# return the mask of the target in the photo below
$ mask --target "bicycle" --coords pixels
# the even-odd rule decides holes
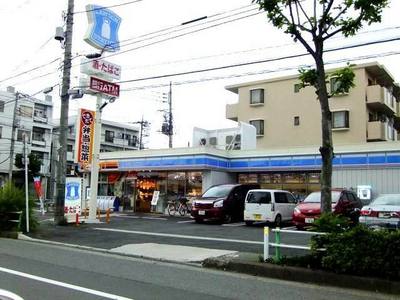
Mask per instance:
[[[167,210],[169,215],[171,216],[175,215],[176,211],[178,210],[176,204],[177,206],[176,200],[170,200],[169,202],[168,200]]]
[[[191,212],[191,210],[189,206],[188,205],[189,200],[185,197],[179,199],[180,203],[178,209],[178,211],[181,216],[185,216],[186,214]]]
[[[181,216],[184,216],[191,211],[190,208],[187,203],[188,203],[189,200],[185,197],[181,197],[181,198],[174,200],[168,201],[168,203],[167,210],[169,215],[172,216],[176,214],[177,211]],[[177,200],[179,200],[179,204],[177,207]]]

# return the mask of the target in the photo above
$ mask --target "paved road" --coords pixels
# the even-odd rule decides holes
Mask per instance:
[[[40,230],[36,233],[30,234],[31,237],[106,249],[116,248],[126,244],[153,243],[189,246],[235,251],[259,254],[263,254],[263,230],[265,223],[248,227],[243,222],[220,225],[213,223],[197,224],[189,218],[174,217],[155,215],[135,215],[131,214],[112,217],[110,224],[84,224],[77,228],[72,225],[66,226],[55,226],[50,222],[42,222]],[[309,237],[296,234],[286,234],[281,238],[284,243],[304,245],[308,243]],[[291,250],[282,250],[283,255],[300,254],[305,252]],[[275,240],[272,234],[271,239]]]
[[[172,264],[149,261],[61,247],[57,246],[40,244],[17,240],[0,239],[0,288],[6,289],[18,294],[25,299],[118,299],[175,299],[203,299],[278,299],[282,300],[291,299],[301,300],[326,299],[350,300],[357,299],[363,300],[376,299],[395,299],[380,294],[318,286],[307,284],[300,284],[283,281],[205,269],[193,266]]]

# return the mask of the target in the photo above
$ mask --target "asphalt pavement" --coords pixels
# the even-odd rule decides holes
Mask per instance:
[[[112,215],[110,223],[90,224],[82,223],[78,228],[73,224],[66,226],[55,226],[51,215],[41,216],[40,226],[37,231],[27,235],[33,238],[104,249],[112,249],[134,244],[151,244],[174,245],[233,251],[252,254],[256,257],[263,255],[263,233],[265,224],[257,224],[249,227],[243,222],[239,222],[227,224],[209,223],[197,224],[189,216],[183,217],[178,216],[174,217],[156,214],[144,214],[122,213]],[[283,243],[303,245],[307,245],[310,237],[298,234],[284,234],[281,239]],[[282,250],[282,255],[292,255],[304,253],[300,250]],[[273,253],[274,249],[270,247],[270,252]],[[273,234],[270,241],[274,241]],[[286,224],[288,228],[292,224]],[[83,223],[86,220],[82,218]]]
[[[131,299],[200,299],[277,299],[284,300],[294,299],[298,300],[329,299],[365,300],[372,299],[395,299],[395,298],[377,293],[327,287],[310,284],[298,283],[206,269],[200,267],[138,259],[129,257],[76,249],[72,248],[18,240],[0,239],[0,289],[6,289],[19,295],[26,299],[84,299],[118,299],[122,300]]]

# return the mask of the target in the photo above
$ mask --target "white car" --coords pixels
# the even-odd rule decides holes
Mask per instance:
[[[370,227],[400,228],[400,194],[381,194],[368,205],[363,207],[360,214],[359,221],[362,224],[364,224]]]
[[[274,222],[277,227],[279,227],[283,221],[291,221],[293,212],[296,205],[296,201],[294,197],[290,192],[282,190],[259,189],[255,190],[250,190],[247,194],[245,202],[244,219],[246,225],[252,225],[255,221],[268,222]]]

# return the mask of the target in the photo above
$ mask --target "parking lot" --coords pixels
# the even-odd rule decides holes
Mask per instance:
[[[147,214],[113,214],[109,224],[105,223],[95,224],[81,224],[78,228],[71,224],[67,226],[55,226],[49,216],[43,216],[39,230],[35,233],[28,234],[32,237],[61,242],[105,249],[109,249],[129,244],[155,243],[160,244],[178,245],[237,251],[263,255],[263,229],[268,224],[257,223],[252,226],[246,226],[244,222],[239,222],[226,224],[210,223],[197,224],[190,217],[184,217]],[[299,234],[282,234],[281,243],[304,245],[308,243],[309,238]],[[290,255],[302,252],[294,252],[302,250],[282,250],[283,255]],[[283,224],[287,228],[292,229],[291,224]],[[271,240],[275,238],[272,233]],[[271,253],[275,251],[271,248]]]

